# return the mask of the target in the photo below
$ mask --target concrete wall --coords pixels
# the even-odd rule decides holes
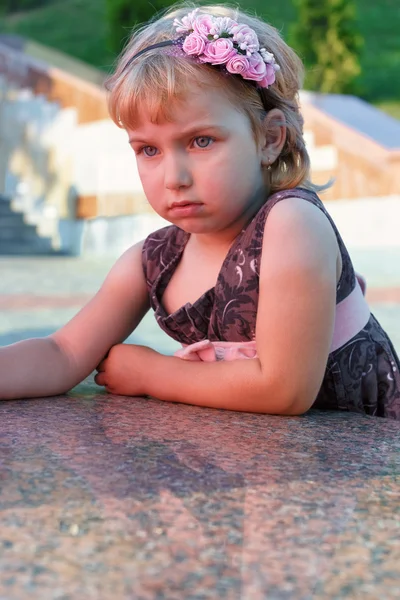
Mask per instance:
[[[400,194],[383,197],[369,197],[357,199],[347,199],[335,201],[325,201],[324,203],[335,222],[345,242],[349,248],[381,248],[400,247]]]
[[[325,201],[324,203],[335,222],[348,249],[379,248],[400,248],[400,195],[377,198],[354,199],[337,201]],[[65,247],[69,247],[72,253],[90,255],[107,255],[118,256],[131,245],[143,239],[153,231],[170,224],[153,213],[129,216],[113,217],[102,217],[86,220],[60,222],[60,229]]]

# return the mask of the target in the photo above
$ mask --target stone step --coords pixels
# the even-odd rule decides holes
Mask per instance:
[[[23,213],[12,210],[10,199],[0,194],[0,255],[19,255],[24,256],[35,255],[56,255],[60,253],[54,250],[51,242],[51,238],[39,236],[36,225],[25,223]]]
[[[44,239],[38,235],[36,226],[22,223],[15,226],[0,226],[0,241],[34,241]]]
[[[0,239],[0,255],[8,255],[10,256],[15,255],[24,256],[47,255],[57,255],[61,254],[53,249],[50,242],[47,238],[38,238],[37,242],[27,241],[18,241],[12,240],[4,241]]]
[[[9,227],[24,226],[24,217],[23,213],[10,211],[12,212],[9,214],[0,214],[0,229],[3,228]]]
[[[0,220],[2,215],[8,215],[13,214],[16,212],[11,209],[11,205],[9,200],[3,200],[1,197],[0,200]]]

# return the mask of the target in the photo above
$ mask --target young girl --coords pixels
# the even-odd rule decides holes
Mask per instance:
[[[368,307],[344,243],[309,179],[309,161],[302,134],[303,123],[297,97],[303,74],[301,61],[270,25],[226,6],[206,6],[192,10],[186,5],[172,9],[134,34],[108,84],[111,117],[127,132],[147,199],[157,213],[172,223],[131,248],[115,264],[97,295],[63,328],[47,338],[28,340],[0,349],[0,398],[40,397],[65,393],[97,368],[96,383],[114,394],[151,396],[163,400],[231,410],[284,415],[301,415],[311,407],[361,412],[400,420],[400,365],[393,346]],[[175,356],[164,356],[147,347],[120,343],[134,330],[151,306],[161,328],[184,346]]]

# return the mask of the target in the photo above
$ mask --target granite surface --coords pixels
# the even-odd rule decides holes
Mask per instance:
[[[212,410],[149,399],[108,396],[89,379],[64,397],[2,402],[0,406],[0,521],[0,596],[1,600],[140,599],[232,599],[243,600],[369,598],[400,598],[400,423],[356,414],[312,411],[300,417],[279,417]]]
[[[0,600],[329,600],[338,599],[383,600],[400,599],[400,422],[348,413],[311,411],[300,417],[283,417],[226,412],[157,401],[106,395],[90,378],[65,397],[0,402]],[[97,289],[113,261],[87,259],[1,258],[0,263],[0,346],[29,337],[47,335],[66,322]],[[361,252],[355,259],[367,279],[374,309],[400,351],[400,249],[386,252]],[[150,314],[128,341],[147,344],[165,353],[173,352],[175,343],[159,329]]]

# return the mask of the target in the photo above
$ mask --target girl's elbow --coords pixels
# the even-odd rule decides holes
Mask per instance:
[[[303,394],[297,394],[295,398],[290,400],[290,401],[286,403],[285,414],[292,416],[299,416],[305,414],[309,410],[310,410],[315,401],[315,394],[309,393],[309,391]]]
[[[282,385],[269,387],[269,392],[267,396],[270,400],[267,404],[266,409],[269,403],[270,408],[273,408],[273,413],[278,415],[293,416],[299,416],[305,414],[315,402],[315,394],[310,389],[302,390],[301,391],[300,386],[296,389],[283,389]]]
[[[309,405],[290,405],[290,406],[286,408],[284,412],[282,414],[286,416],[300,416],[305,414],[312,407]]]

